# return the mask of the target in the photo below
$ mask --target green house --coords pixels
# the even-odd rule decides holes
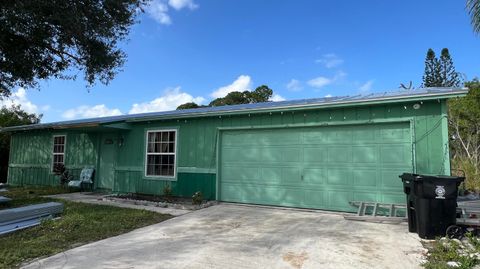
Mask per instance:
[[[114,193],[136,193],[161,195],[166,184],[171,186],[175,195],[188,197],[200,190],[206,198],[222,201],[344,211],[352,211],[349,201],[405,202],[400,176],[404,172],[450,175],[449,140],[447,124],[447,99],[466,95],[467,89],[431,88],[416,90],[343,97],[335,97],[170,111],[60,122],[5,128],[0,131],[12,133],[8,183],[14,185],[58,185],[59,181],[52,171],[54,164],[63,164],[77,177],[83,167],[91,166],[96,169],[94,188]]]

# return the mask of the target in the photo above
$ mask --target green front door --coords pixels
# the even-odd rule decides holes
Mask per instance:
[[[393,124],[378,124],[279,129],[226,131],[222,133],[220,161],[219,199],[224,201],[345,211],[354,211],[348,201],[404,202],[403,188],[398,175],[413,171],[410,127],[408,123],[395,123]]]
[[[116,135],[108,133],[106,134],[102,134],[100,143],[101,143],[100,147],[99,166],[98,172],[96,178],[98,181],[97,189],[98,188],[113,190],[114,175],[115,163],[116,150],[116,146],[115,141]]]

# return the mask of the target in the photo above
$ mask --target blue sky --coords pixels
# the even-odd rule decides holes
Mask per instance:
[[[438,54],[443,47],[449,48],[458,71],[470,79],[480,75],[480,37],[473,34],[465,8],[465,1],[400,1],[368,0],[364,1],[264,0],[154,0],[139,17],[139,23],[133,27],[128,41],[120,44],[129,57],[121,73],[107,86],[99,84],[88,90],[80,72],[78,81],[51,80],[42,82],[40,91],[33,89],[20,89],[3,104],[18,103],[31,112],[44,113],[43,122],[152,111],[169,110],[184,102],[194,101],[206,104],[213,98],[224,95],[232,90],[252,89],[265,83],[275,91],[275,100],[317,97],[397,90],[400,82],[407,83],[411,80],[415,86],[420,86],[426,52],[431,46]]]

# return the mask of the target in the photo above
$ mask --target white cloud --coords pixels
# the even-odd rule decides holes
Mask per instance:
[[[273,96],[268,100],[276,102],[279,101],[285,101],[286,99],[280,95],[278,94],[273,94]]]
[[[329,85],[340,80],[346,76],[348,74],[342,71],[338,71],[335,76],[331,78],[326,77],[322,76],[317,77],[312,79],[308,81],[307,82],[308,85],[315,88],[321,88],[325,86]]]
[[[332,95],[330,94],[328,94],[323,97],[328,98],[332,97]]]
[[[289,83],[287,83],[286,88],[291,91],[301,91],[303,88],[300,81],[295,79],[291,79]]]
[[[194,0],[152,0],[145,8],[146,13],[152,18],[159,23],[163,25],[168,25],[172,24],[172,20],[169,14],[169,6],[174,9],[178,11],[187,8],[191,10],[198,8],[198,4],[195,3]]]
[[[373,80],[370,80],[360,86],[359,88],[360,92],[365,93],[370,91],[372,87],[374,82]]]
[[[40,113],[40,111],[48,110],[50,106],[44,106],[41,108],[34,104],[28,99],[26,90],[25,89],[20,87],[17,91],[14,92],[7,98],[2,99],[4,100],[0,100],[0,107],[7,106],[5,107],[10,107],[13,105],[18,106],[16,105],[20,105],[22,110],[23,110],[29,113],[36,113],[36,114]]]
[[[235,91],[239,91],[241,92],[246,90],[250,91],[252,86],[252,80],[250,76],[246,75],[240,75],[235,81],[228,85],[219,88],[210,94],[211,97],[216,98],[220,98],[225,96],[229,93]]]
[[[206,100],[202,97],[194,97],[187,93],[181,91],[181,87],[177,87],[175,88],[167,89],[162,96],[155,99],[151,101],[142,103],[135,103],[130,110],[129,114],[152,112],[175,110],[179,105],[190,102],[194,102],[198,104],[201,104]]]
[[[154,0],[150,2],[150,3],[145,9],[147,14],[159,23],[164,25],[168,25],[172,23],[170,16],[168,14],[168,5],[163,2],[159,0]]]
[[[332,83],[333,81],[334,80],[326,77],[320,76],[318,77],[317,77],[308,81],[307,84],[311,86],[311,87],[320,88],[321,88]]]
[[[98,104],[100,105],[90,106],[86,105],[80,106],[79,107],[67,110],[62,114],[62,117],[66,119],[91,118],[122,115],[122,112],[118,109],[110,109],[104,104]]]
[[[184,8],[188,8],[191,10],[198,8],[198,5],[192,0],[169,0],[168,3],[170,6],[177,10],[180,10]]]
[[[335,54],[333,53],[328,53],[330,54],[325,54],[322,56],[323,57],[314,61],[317,63],[323,64],[326,68],[333,68],[341,65],[342,63],[343,65],[344,60],[340,58]]]

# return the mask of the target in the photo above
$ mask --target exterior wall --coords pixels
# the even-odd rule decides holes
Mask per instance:
[[[415,166],[417,173],[434,174],[450,174],[448,150],[448,135],[446,125],[446,101],[425,101],[418,110],[413,109],[413,103],[401,103],[382,105],[310,110],[288,110],[271,113],[207,117],[198,118],[131,123],[132,129],[117,132],[123,139],[123,144],[118,147],[113,192],[125,193],[134,192],[152,194],[161,194],[165,184],[171,184],[175,195],[190,196],[196,191],[201,190],[206,198],[214,199],[216,186],[217,143],[220,135],[219,128],[251,128],[279,126],[283,127],[366,123],[378,121],[389,122],[410,121],[414,136]],[[46,131],[19,133],[13,134],[10,165],[9,182],[13,184],[55,184],[55,178],[48,172],[51,159],[51,138],[54,133]],[[174,128],[178,130],[177,159],[177,176],[175,180],[153,179],[144,177],[145,147],[145,134],[148,129]],[[87,134],[67,131],[67,140],[66,164],[68,168],[79,168],[83,165],[96,160],[98,138],[96,133]],[[37,157],[28,155],[34,151]]]
[[[93,133],[87,133],[67,131],[36,131],[28,132],[16,133],[12,136],[8,176],[8,182],[13,185],[21,185],[25,184],[36,185],[55,185],[59,184],[58,178],[51,172],[52,168],[53,135],[67,135],[65,154],[65,166],[72,172],[74,176],[78,177],[82,168],[87,165],[96,165],[97,159],[97,135]]]

